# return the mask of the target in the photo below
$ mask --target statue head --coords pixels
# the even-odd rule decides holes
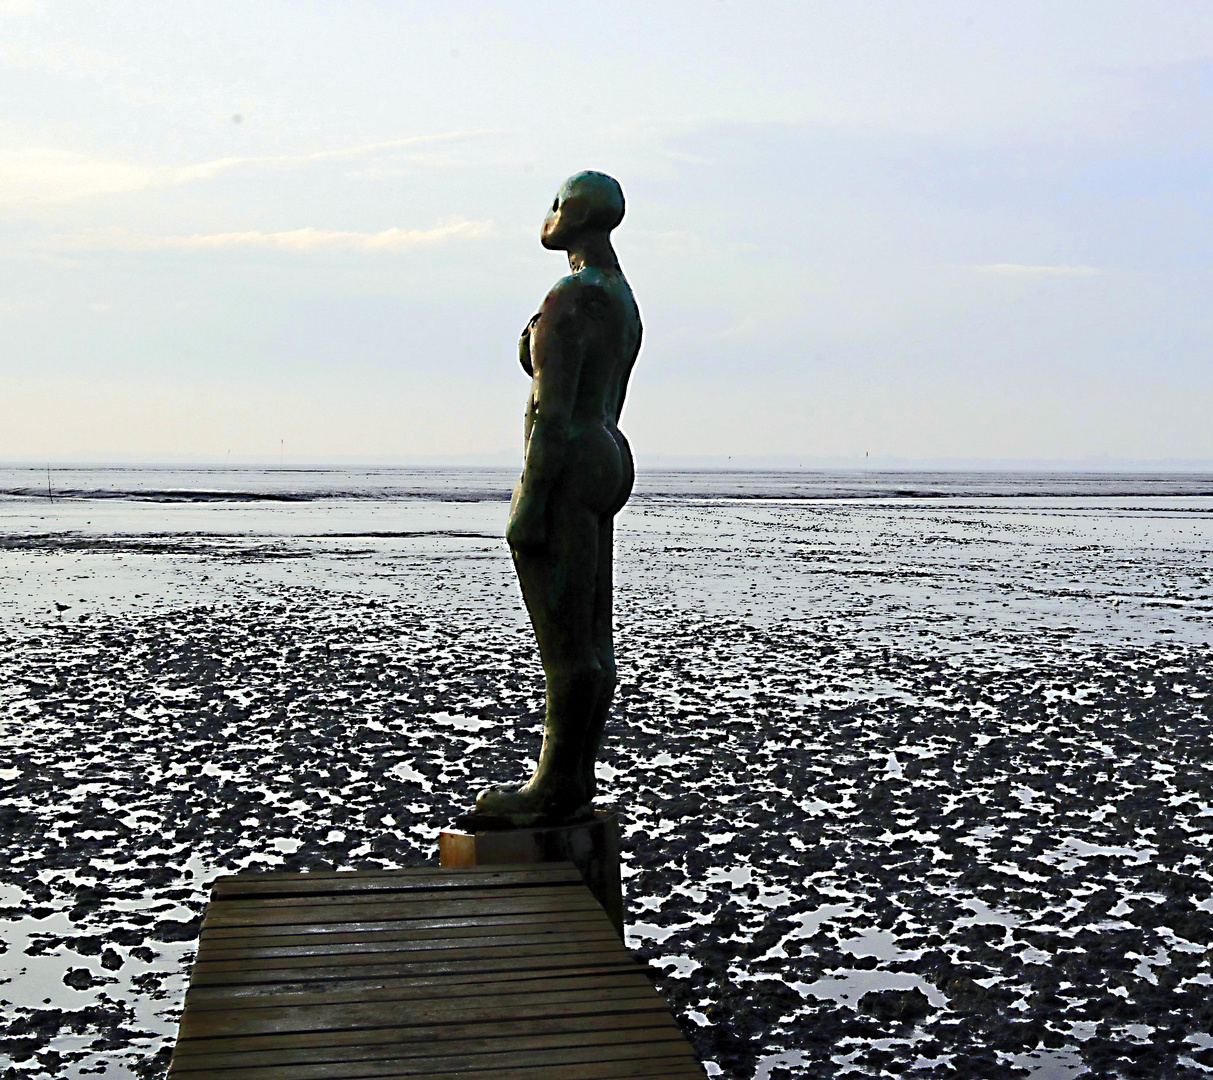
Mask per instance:
[[[541,244],[551,250],[566,250],[581,237],[591,233],[607,234],[619,224],[624,215],[625,204],[622,189],[615,179],[601,172],[583,171],[571,177],[562,185],[544,221],[541,231]]]

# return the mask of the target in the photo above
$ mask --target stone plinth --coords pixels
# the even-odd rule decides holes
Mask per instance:
[[[623,933],[623,908],[620,867],[620,835],[618,814],[598,811],[590,821],[568,825],[466,831],[454,826],[440,833],[440,865],[451,869],[478,866],[566,861],[574,864],[622,937]]]

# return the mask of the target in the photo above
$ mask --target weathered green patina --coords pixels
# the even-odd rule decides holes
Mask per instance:
[[[525,422],[525,465],[513,495],[506,535],[538,644],[546,680],[546,706],[543,744],[536,773],[518,789],[483,791],[469,820],[478,827],[502,827],[569,822],[588,816],[595,791],[594,766],[616,684],[612,614],[613,518],[630,494],[635,474],[629,445],[618,427],[628,380],[640,347],[642,327],[634,297],[619,264],[609,236],[625,214],[623,193],[615,179],[598,172],[582,172],[565,181],[540,230],[543,247],[567,252],[571,273],[555,283],[520,339],[520,361],[532,381]]]

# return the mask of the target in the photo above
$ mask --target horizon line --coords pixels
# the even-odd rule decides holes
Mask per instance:
[[[781,470],[804,471],[1024,471],[1101,473],[1165,471],[1186,472],[1213,471],[1213,458],[1133,458],[1098,454],[1079,458],[878,457],[771,454],[743,455],[641,454],[636,463],[637,473],[674,468],[719,471]],[[480,454],[309,456],[290,461],[256,458],[226,461],[196,457],[122,457],[87,459],[28,458],[0,460],[0,468],[60,471],[73,469],[137,468],[194,469],[257,469],[289,471],[313,471],[346,468],[521,468],[522,454],[499,452]]]

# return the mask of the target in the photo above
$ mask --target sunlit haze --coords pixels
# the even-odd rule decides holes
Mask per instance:
[[[71,2],[0,0],[0,459],[14,461],[392,461],[434,456],[519,462],[526,377],[517,365],[517,334],[566,264],[538,244],[538,224],[562,179],[586,167],[618,176],[629,203],[615,242],[647,329],[623,422],[638,457],[837,459],[1213,459],[1213,5],[1187,2],[948,3],[800,2],[523,3]]]

